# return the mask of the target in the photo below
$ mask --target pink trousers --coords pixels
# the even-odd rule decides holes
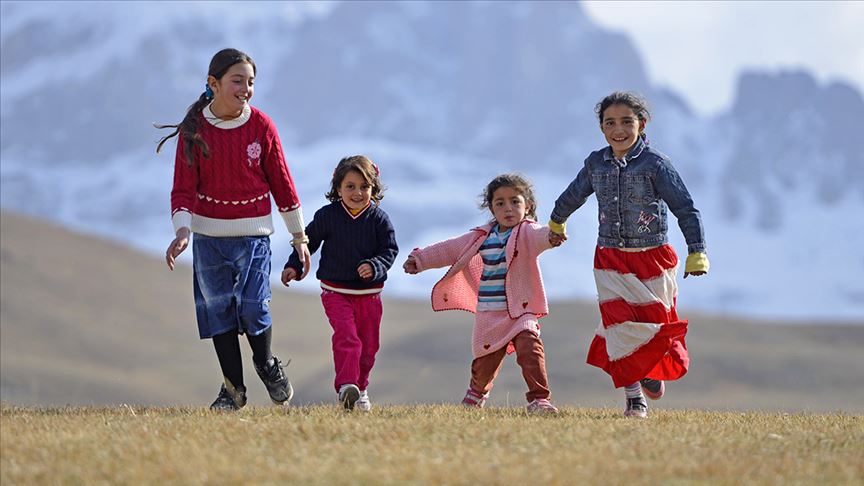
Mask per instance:
[[[380,345],[379,340],[380,326],[382,315],[382,305],[379,294],[361,295],[342,294],[328,290],[323,290],[321,297],[325,312],[333,329],[332,344],[336,375],[334,385],[336,391],[342,384],[356,384],[360,390],[366,390],[370,373],[375,361],[375,357]]]

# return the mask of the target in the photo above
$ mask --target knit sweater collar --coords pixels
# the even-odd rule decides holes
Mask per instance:
[[[246,123],[251,118],[251,107],[247,102],[245,105],[240,115],[234,119],[224,120],[219,118],[214,115],[211,109],[212,102],[202,110],[202,114],[207,121],[213,126],[222,129],[231,129],[239,127]]]
[[[349,216],[353,219],[357,219],[368,210],[371,206],[371,202],[365,207],[355,214],[352,211],[343,201],[339,201],[342,207]]]

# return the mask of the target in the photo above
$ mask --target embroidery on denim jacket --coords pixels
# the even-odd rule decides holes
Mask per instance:
[[[637,223],[638,226],[637,231],[640,235],[641,234],[650,232],[650,224],[657,219],[657,215],[651,214],[647,214],[643,211],[640,211],[639,218],[638,216]]]

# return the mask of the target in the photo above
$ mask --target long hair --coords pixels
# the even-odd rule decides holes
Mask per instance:
[[[185,117],[179,124],[169,125],[153,124],[157,129],[174,128],[173,132],[159,140],[156,150],[158,154],[165,142],[179,133],[184,143],[184,153],[187,163],[190,167],[195,161],[195,155],[194,148],[197,147],[205,158],[209,157],[209,148],[198,132],[198,114],[212,101],[212,92],[207,88],[187,110]],[[255,64],[249,55],[236,49],[226,48],[216,53],[211,60],[208,71],[208,75],[220,80],[233,65],[240,63],[247,63],[251,65],[255,74],[257,70]]]

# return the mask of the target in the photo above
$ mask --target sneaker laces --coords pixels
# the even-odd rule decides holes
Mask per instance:
[[[284,364],[278,357],[272,356],[273,365],[269,365],[265,364],[263,374],[266,379],[271,382],[277,382],[283,380],[285,377],[283,370],[286,367],[290,364],[291,360],[290,357]]]

